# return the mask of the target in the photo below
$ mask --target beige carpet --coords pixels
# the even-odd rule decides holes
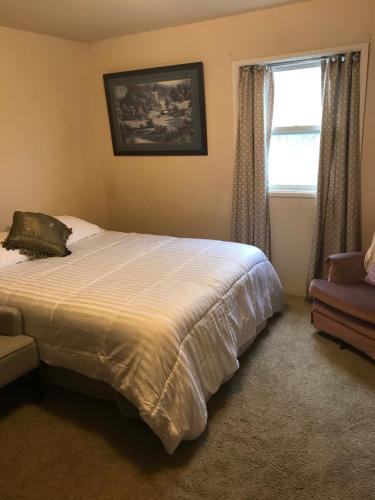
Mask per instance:
[[[141,421],[124,419],[111,404],[58,389],[48,390],[46,401],[41,405],[27,404],[21,383],[0,391],[0,500],[17,499],[177,499],[251,500],[306,499],[375,499],[375,364],[352,350],[341,350],[333,341],[315,333],[309,322],[309,307],[300,299],[290,297],[285,312],[274,320],[247,353],[242,357],[240,371],[210,400],[208,428],[199,440],[182,444],[172,457],[166,454],[155,436]]]

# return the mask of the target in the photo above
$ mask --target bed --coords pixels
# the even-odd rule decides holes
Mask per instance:
[[[160,438],[167,452],[172,453],[182,440],[194,439],[202,433],[207,423],[207,400],[239,367],[238,357],[252,342],[272,315],[281,310],[283,303],[282,287],[273,266],[259,249],[246,245],[220,241],[104,231],[71,244],[71,256],[26,261],[0,270],[0,304],[18,307],[23,312],[25,333],[36,339],[41,360],[47,365],[61,368],[107,384],[137,408],[140,416]]]

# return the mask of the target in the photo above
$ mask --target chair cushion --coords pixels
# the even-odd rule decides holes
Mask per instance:
[[[39,360],[37,348],[33,338],[24,335],[10,336],[6,336],[0,335],[0,387],[2,387],[10,382],[36,368],[39,364]]]
[[[347,285],[334,283],[319,279],[315,279],[311,284],[310,289],[310,293],[312,297],[345,313],[375,325],[375,289],[364,282],[352,283]]]
[[[4,335],[0,335],[0,359],[8,355],[35,343],[34,342],[33,338],[25,335],[8,336]]]

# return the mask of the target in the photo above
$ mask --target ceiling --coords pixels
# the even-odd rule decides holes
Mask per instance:
[[[287,4],[301,2],[307,0],[0,0],[0,25],[30,31],[57,36],[74,40],[89,42],[101,40],[122,35],[148,31],[221,17]]]

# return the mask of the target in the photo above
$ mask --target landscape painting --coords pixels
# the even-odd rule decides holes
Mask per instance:
[[[104,75],[114,154],[119,155],[175,155],[207,154],[206,128],[204,102],[203,67],[202,63],[189,64],[141,70]]]

